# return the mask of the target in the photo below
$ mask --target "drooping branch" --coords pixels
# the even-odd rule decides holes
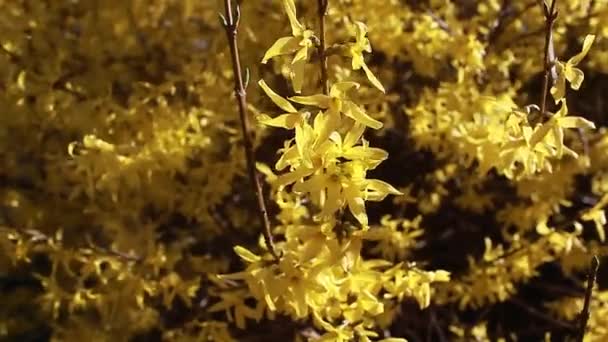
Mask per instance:
[[[247,106],[246,93],[238,45],[238,30],[240,19],[240,7],[237,3],[233,11],[232,0],[224,0],[225,10],[225,16],[221,16],[226,33],[230,49],[234,77],[235,91],[240,119],[248,172],[253,189],[256,196],[259,215],[259,219],[262,225],[264,238],[269,251],[276,260],[280,260],[276,250],[273,239],[271,227],[260,181],[256,170],[252,139],[252,131],[247,112]]]

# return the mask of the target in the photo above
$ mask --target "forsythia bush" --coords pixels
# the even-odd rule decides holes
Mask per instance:
[[[601,266],[595,290],[586,291],[590,257],[606,255],[605,209],[608,205],[608,49],[608,2],[604,0],[425,0],[241,0],[103,0],[0,0],[0,341],[573,341],[579,333],[585,294],[591,307],[583,341],[608,341],[608,284]],[[251,187],[257,172],[262,192]],[[259,219],[267,209],[270,226]],[[248,134],[243,113],[255,134]]]

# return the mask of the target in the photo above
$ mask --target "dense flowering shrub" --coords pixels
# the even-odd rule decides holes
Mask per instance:
[[[0,0],[0,341],[413,341],[568,340],[579,334],[590,256],[606,254],[605,209],[608,204],[608,108],[604,95],[608,79],[608,2],[581,0],[457,0],[320,0],[208,1],[204,0],[58,1]],[[608,294],[604,268],[599,269],[597,286],[592,292],[585,341],[607,341]],[[256,176],[263,186],[260,192],[249,187]],[[241,113],[250,121],[255,134],[248,134]],[[266,227],[260,211],[267,210],[271,225]],[[234,87],[240,78],[248,95]],[[235,69],[235,52],[239,52],[240,70]]]

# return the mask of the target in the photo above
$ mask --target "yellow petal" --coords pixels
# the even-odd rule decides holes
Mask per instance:
[[[564,133],[562,128],[556,125],[557,126],[554,126],[552,130],[552,134],[554,139],[557,150],[557,157],[560,158],[563,156],[564,148],[563,140],[564,138]]]
[[[383,125],[381,122],[374,119],[367,114],[358,106],[351,102],[347,102],[343,104],[344,109],[343,113],[353,119],[365,125],[374,129],[380,129]]]
[[[331,87],[330,92],[330,96],[338,98],[343,97],[344,94],[348,91],[353,88],[357,89],[361,86],[358,83],[354,82],[347,81],[345,82],[340,82],[336,83]]]
[[[299,49],[299,45],[300,39],[292,37],[282,37],[277,40],[266,52],[261,63],[265,64],[268,60],[272,58],[280,55],[291,54]]]
[[[256,162],[256,170],[267,178],[268,182],[273,182],[277,177],[268,165],[261,162]]]
[[[235,245],[234,250],[242,259],[251,263],[260,261],[261,257],[253,253],[247,249],[241,246],[236,246]]]
[[[298,96],[290,97],[289,100],[298,103],[306,105],[315,106],[321,108],[328,108],[331,100],[329,96],[321,94],[315,94],[317,95],[305,96]]]
[[[307,124],[303,125],[297,125],[295,131],[295,136],[296,144],[298,151],[303,163],[306,167],[310,168],[312,167],[312,163],[309,157],[310,155],[310,147],[314,138],[313,134],[313,130],[311,126]]]
[[[327,176],[324,174],[316,174],[311,177],[307,180],[302,182],[296,183],[293,188],[294,192],[301,193],[313,193],[321,191],[325,188],[328,182]]]
[[[286,99],[279,95],[275,92],[267,85],[263,79],[258,82],[259,85],[270,99],[279,107],[288,113],[293,113],[297,112],[294,106]]]
[[[573,116],[567,116],[569,117],[560,118],[559,121],[560,126],[566,128],[582,128],[595,129],[595,125],[593,122],[581,117]]]
[[[301,60],[296,62],[292,63],[292,67],[291,69],[290,76],[292,83],[293,88],[295,93],[300,93],[304,82],[304,77],[306,62],[305,60]]]
[[[351,68],[354,70],[359,70],[365,64],[363,55],[362,54],[356,47],[357,46],[352,46],[350,49],[350,55],[352,58],[351,64]]]
[[[289,113],[287,114],[279,115],[278,117],[272,118],[265,114],[261,114],[256,116],[256,120],[261,123],[268,126],[285,128],[288,129],[293,129],[296,125],[302,121],[302,115],[295,113]]]
[[[275,165],[275,169],[278,171],[285,169],[285,168],[293,163],[293,161],[299,157],[299,153],[296,146],[294,144],[290,146],[283,149],[283,153]]]
[[[276,307],[273,300],[272,299],[270,295],[270,294],[265,291],[264,298],[265,301],[268,306],[268,308],[272,311],[276,311]]]
[[[356,32],[356,41],[359,42],[365,40],[365,37],[367,33],[367,27],[364,23],[357,21],[355,22],[356,28],[355,26]]]
[[[284,7],[289,19],[292,30],[293,37],[294,36],[300,36],[304,30],[304,26],[297,20],[296,8],[295,4],[293,0],[283,0]]]
[[[565,70],[565,75],[566,79],[570,82],[570,87],[575,90],[578,90],[584,80],[584,75],[583,71],[577,68],[573,67],[569,67],[567,66]]]
[[[359,192],[354,185],[350,185],[344,189],[344,194],[346,198],[348,205],[349,209],[353,215],[363,227],[368,226],[368,218],[365,209],[365,203]]]
[[[292,59],[292,64],[302,61],[304,62],[308,61],[308,49],[305,45],[305,47],[300,48],[294,57],[293,61]]]
[[[280,175],[277,179],[274,184],[278,186],[284,186],[295,182],[311,174],[315,170],[306,168],[302,168]]]
[[[442,270],[438,270],[433,272],[433,281],[436,282],[446,282],[450,281],[450,274],[448,271]]]
[[[365,130],[365,126],[360,123],[356,122],[355,121],[353,125],[351,128],[347,133],[344,140],[343,144],[345,148],[351,147],[355,145],[359,140],[363,134],[364,130]]]
[[[367,181],[366,191],[366,195],[365,199],[372,201],[379,201],[383,200],[386,196],[390,194],[395,195],[402,195],[402,193],[391,185],[383,181],[375,179],[372,179]]]
[[[565,97],[565,89],[566,85],[565,84],[566,81],[564,64],[558,61],[557,60],[556,67],[558,74],[558,78],[555,82],[554,86],[552,87],[550,91],[556,103]]]
[[[83,143],[85,147],[85,148],[106,152],[113,152],[115,149],[115,145],[114,145],[96,137],[95,135],[85,135],[83,139]]]
[[[530,138],[529,144],[533,147],[545,138],[546,135],[550,132],[552,125],[551,121],[548,122],[536,127]]]
[[[317,122],[315,117],[315,129],[316,139],[315,143],[313,147],[318,154],[323,153],[328,149],[335,146],[333,142],[328,140],[329,136],[341,125],[340,113],[329,111],[323,115],[325,117]]]
[[[338,211],[343,204],[341,193],[342,189],[340,183],[333,181],[327,181],[326,184],[327,191],[326,198],[321,214],[323,216],[328,217],[334,215],[336,211]]]
[[[378,89],[382,92],[385,93],[385,89],[381,83],[372,72],[364,62],[362,66],[364,70],[369,81]]]
[[[540,235],[546,235],[550,234],[553,230],[553,229],[548,227],[547,224],[547,220],[548,219],[544,218],[539,222],[537,223],[536,228],[536,232]]]
[[[381,149],[377,148],[373,148],[362,146],[357,146],[349,149],[343,152],[343,157],[351,160],[358,159],[364,161],[368,161],[372,162],[381,161],[387,159],[388,153]]]
[[[575,66],[575,65],[579,64],[581,60],[585,57],[590,49],[590,48],[594,41],[595,37],[595,35],[587,35],[584,40],[583,45],[581,52],[571,58],[568,62],[568,64]]]

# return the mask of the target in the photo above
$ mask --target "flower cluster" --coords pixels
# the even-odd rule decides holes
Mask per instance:
[[[379,337],[376,320],[382,315],[390,323],[399,302],[406,297],[416,298],[422,308],[430,305],[431,283],[449,281],[449,275],[446,271],[428,272],[402,262],[397,264],[381,259],[367,259],[361,256],[364,241],[390,241],[392,236],[381,233],[380,228],[370,230],[365,201],[382,201],[388,195],[401,195],[399,191],[384,181],[367,178],[367,173],[389,157],[384,150],[371,147],[363,137],[366,128],[380,129],[383,124],[368,114],[364,108],[356,103],[356,92],[360,87],[360,83],[344,80],[332,84],[327,94],[322,93],[285,98],[270,88],[263,79],[258,84],[267,96],[283,113],[275,116],[261,113],[255,118],[261,124],[293,131],[293,138],[285,142],[274,168],[278,174],[265,165],[258,166],[266,175],[277,196],[283,198],[294,196],[310,203],[304,212],[313,214],[307,224],[288,220],[282,228],[285,241],[277,244],[281,257],[276,263],[269,255],[258,255],[241,246],[235,247],[235,252],[249,265],[243,272],[217,276],[219,302],[210,308],[211,311],[226,310],[240,328],[245,328],[246,318],[260,320],[266,312],[270,318],[277,313],[287,314],[296,320],[312,318],[317,328],[324,330],[321,340],[334,341],[368,340]],[[295,93],[301,92],[302,66],[295,67],[299,63],[306,63],[311,40],[304,40],[314,36],[312,31],[305,31],[297,19],[293,0],[284,0],[283,4],[292,27],[293,37],[280,38],[266,53],[263,62],[275,56],[294,54],[291,76]],[[363,52],[372,52],[366,36],[367,29],[363,23],[355,22],[355,43],[334,44],[333,48],[352,60],[352,70],[363,69],[367,77],[376,88],[384,92],[383,87],[364,61]],[[230,290],[233,281],[245,281],[248,291],[240,289]],[[356,221],[355,225],[345,221],[345,207]],[[248,306],[244,301],[253,297],[257,302],[255,307]],[[300,49],[286,47],[297,43]],[[401,339],[386,338],[382,341],[396,341]],[[294,104],[303,105],[297,110]]]

